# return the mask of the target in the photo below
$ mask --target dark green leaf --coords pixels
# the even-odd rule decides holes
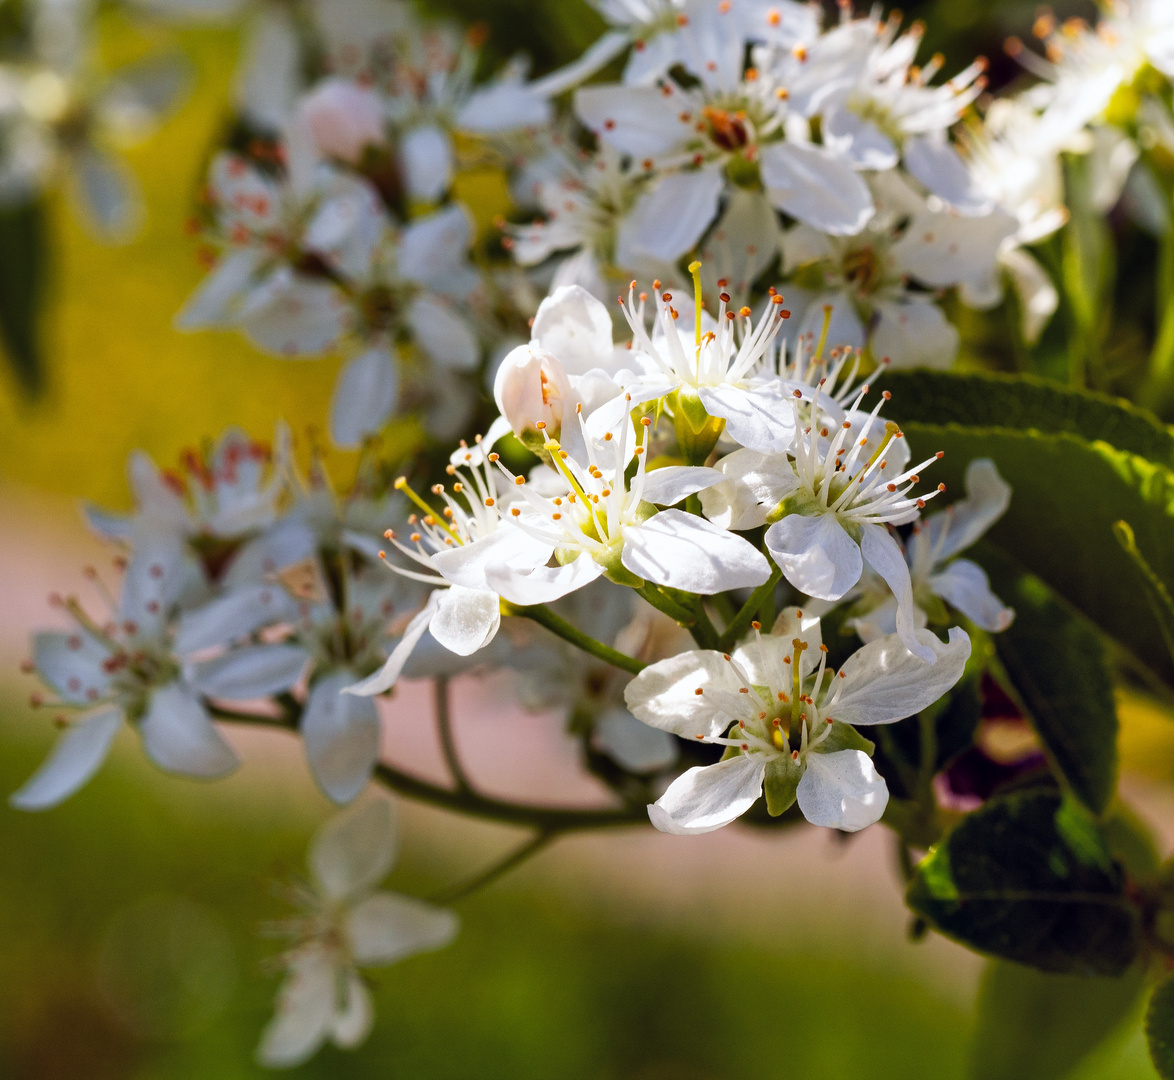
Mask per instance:
[[[38,324],[44,290],[46,245],[44,208],[38,201],[0,209],[0,337],[6,357],[22,389],[29,395],[35,395],[42,389],[44,381],[43,359],[38,338]]]
[[[993,961],[988,965],[980,989],[971,1057],[970,1080],[1009,1080],[1021,1077],[1036,1080],[1058,1080],[1066,1075],[1084,1058],[1122,1025],[1140,998],[1145,983],[1138,965],[1117,978],[1093,978],[1045,973],[1007,961]]]
[[[1138,548],[1134,531],[1127,521],[1120,521],[1114,524],[1114,533],[1121,546],[1133,562],[1156,619],[1161,627],[1164,640],[1170,653],[1174,658],[1174,602],[1166,585],[1154,571]]]
[[[1048,791],[1030,790],[998,798],[964,819],[919,865],[906,893],[909,906],[944,934],[982,952],[1053,972],[1087,975],[1117,976],[1127,970],[1139,952],[1140,915],[1124,894],[1124,877],[1112,861],[1096,826],[1076,804]]]
[[[1127,586],[1136,579],[1135,565],[1114,537],[1113,526],[1121,519],[1129,522],[1157,577],[1169,586],[1174,578],[1174,471],[1100,442],[1091,443],[1065,433],[1051,435],[991,428],[975,429],[917,423],[905,426],[915,454],[944,450],[947,456],[927,476],[961,493],[964,469],[972,458],[991,457],[1013,490],[1010,508],[987,536],[1123,646],[1169,685],[1174,686],[1174,662],[1166,648],[1159,625],[1142,589]]]
[[[1068,433],[1090,442],[1100,440],[1117,448],[1174,468],[1174,431],[1149,412],[1120,399],[1090,391],[1070,389],[1034,376],[985,373],[909,372],[885,372],[875,383],[894,394],[884,413],[903,425],[922,424],[1033,431],[1045,434]]]
[[[1163,1080],[1174,1080],[1174,979],[1169,979],[1156,989],[1151,998],[1146,1015],[1145,1029],[1150,1055],[1156,1070]]]
[[[1080,801],[1098,814],[1106,809],[1115,790],[1118,723],[1112,682],[1106,664],[1104,645],[1096,630],[1052,593],[1042,581],[1017,569],[1012,562],[984,545],[976,555],[987,571],[996,594],[1017,613],[1009,629],[992,637],[1000,660],[1055,769]]]

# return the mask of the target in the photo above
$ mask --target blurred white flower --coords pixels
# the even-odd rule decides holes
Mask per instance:
[[[309,880],[292,886],[288,892],[303,914],[273,925],[273,933],[294,939],[280,960],[287,973],[279,994],[276,1013],[263,1034],[256,1054],[261,1065],[287,1069],[307,1061],[327,1040],[346,1050],[365,1041],[375,1017],[369,993],[358,968],[387,966],[414,954],[444,948],[455,938],[459,924],[456,914],[410,897],[374,889],[394,865],[399,846],[391,806],[385,800],[375,800],[333,818],[317,834],[308,853]]]
[[[235,770],[239,759],[212,722],[191,675],[175,652],[176,614],[180,600],[203,593],[202,574],[178,540],[170,536],[149,537],[140,534],[135,552],[126,570],[121,598],[106,625],[93,620],[73,599],[61,602],[77,627],[70,631],[37,633],[33,639],[33,663],[38,674],[59,695],[51,707],[79,712],[77,720],[70,722],[47,761],[9,800],[17,809],[40,810],[55,806],[84,785],[102,765],[119,730],[127,722],[137,729],[148,757],[164,771],[205,779],[222,777]],[[249,617],[269,616],[260,597]],[[268,692],[259,686],[249,697]]]

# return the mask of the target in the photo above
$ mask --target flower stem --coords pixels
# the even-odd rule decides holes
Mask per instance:
[[[474,790],[460,760],[456,746],[452,727],[449,692],[449,680],[447,676],[441,675],[434,680],[434,699],[437,728],[446,764],[458,792],[470,793]]]
[[[746,631],[766,600],[771,597],[781,577],[781,571],[775,566],[768,580],[756,589],[725,628],[718,642],[719,650],[728,651]]]
[[[599,808],[562,808],[512,802],[486,796],[474,791],[458,791],[432,783],[380,761],[374,769],[374,779],[401,795],[446,810],[503,824],[530,827],[548,833],[563,833],[593,829],[649,824],[645,804]],[[205,703],[211,716],[223,722],[253,724],[278,728],[293,733],[297,731],[298,717],[244,713]]]
[[[491,884],[533,856],[557,838],[559,834],[557,830],[541,830],[505,856],[468,880],[439,891],[429,898],[430,902],[437,904],[448,905],[465,898]]]
[[[502,600],[502,613],[531,619],[561,638],[590,654],[610,664],[633,674],[638,674],[646,665],[635,658],[620,652],[585,634],[543,605],[523,607],[508,604]]]

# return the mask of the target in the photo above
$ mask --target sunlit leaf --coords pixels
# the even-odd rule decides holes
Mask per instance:
[[[947,936],[982,952],[1051,972],[1114,977],[1126,971],[1137,956],[1140,940],[1140,914],[1125,896],[1124,879],[1096,827],[1078,805],[1050,791],[1032,790],[997,798],[964,819],[919,865],[906,893],[909,906]]]

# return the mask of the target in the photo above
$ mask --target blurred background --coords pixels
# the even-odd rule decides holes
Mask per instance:
[[[965,1077],[982,961],[940,938],[910,943],[890,834],[876,827],[846,843],[811,828],[758,832],[749,827],[686,840],[644,830],[567,839],[509,878],[459,905],[463,928],[457,947],[378,972],[376,1032],[356,1054],[325,1051],[294,1075],[332,1077],[691,1080]],[[329,812],[294,741],[280,734],[233,732],[246,766],[214,787],[165,778],[146,765],[132,735],[123,733],[111,763],[75,799],[43,816],[0,811],[0,1075],[18,1080],[233,1078],[263,1075],[252,1054],[278,982],[264,961],[277,947],[256,934],[260,923],[286,914],[271,885],[302,867],[306,841]],[[195,73],[192,93],[156,136],[128,156],[146,191],[147,225],[132,243],[116,248],[96,244],[57,200],[50,203],[42,394],[29,399],[6,365],[0,375],[0,792],[11,792],[32,772],[54,737],[50,722],[24,704],[33,686],[19,671],[30,629],[55,624],[47,594],[89,588],[81,569],[111,556],[83,530],[79,501],[126,509],[125,457],[139,447],[165,464],[233,423],[264,440],[282,416],[299,432],[321,427],[339,360],[285,361],[262,356],[235,334],[179,335],[171,319],[204,272],[184,232],[206,156],[228,115],[239,41],[229,29],[165,30],[187,55]],[[494,685],[465,680],[456,689],[457,736],[474,775],[488,790],[589,803],[601,795],[574,771],[574,749],[553,720],[500,708]],[[436,0],[429,9],[488,25],[487,66],[524,48],[540,73],[578,55],[603,26],[583,0]],[[942,50],[948,72],[985,53],[995,86],[1017,76],[1001,45],[1010,34],[1028,38],[1037,8],[1014,0],[942,0],[905,6],[928,25],[923,57]],[[405,851],[391,886],[423,893],[463,877],[517,840],[507,831],[403,805]],[[1174,774],[1174,724],[1137,701],[1122,702],[1124,792],[1170,854],[1174,846],[1174,804],[1156,784]],[[440,753],[427,736],[428,695],[410,684],[385,709],[385,756],[440,776]],[[1074,1074],[1082,1079],[1151,1077],[1137,1016]],[[163,32],[111,13],[102,22],[102,42],[112,65],[144,53]],[[486,230],[502,207],[493,178],[471,178],[465,195]],[[1060,5],[1057,16],[1093,15],[1092,5]]]

